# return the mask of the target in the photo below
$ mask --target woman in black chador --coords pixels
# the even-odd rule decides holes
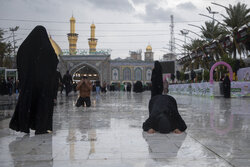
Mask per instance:
[[[178,111],[176,100],[171,96],[167,95],[157,95],[152,98],[151,99],[149,103],[149,117],[143,124],[143,130],[148,132],[149,133],[156,133],[154,132],[158,131],[161,133],[168,133],[172,132],[176,133],[180,133],[186,130],[187,127],[184,121],[179,114]]]
[[[18,75],[20,87],[20,93],[14,114],[11,119],[9,127],[14,130],[29,133],[30,129],[35,130],[35,134],[40,134],[47,133],[52,130],[53,102],[54,90],[53,90],[55,82],[57,63],[58,65],[58,60],[54,50],[50,42],[45,28],[41,26],[36,26],[24,41],[21,45],[18,51],[17,56],[17,63]]]
[[[135,93],[139,93],[143,92],[143,86],[141,81],[137,81],[134,85],[134,91]]]
[[[228,76],[227,75],[223,81],[223,87],[224,97],[226,98],[230,98],[231,97],[230,93],[231,95],[231,82]]]
[[[152,72],[151,83],[152,81],[151,94],[151,99],[153,96],[160,95],[161,95],[163,91],[163,85],[162,72],[162,68],[160,63],[158,62],[160,61],[155,61],[154,66],[154,68]]]

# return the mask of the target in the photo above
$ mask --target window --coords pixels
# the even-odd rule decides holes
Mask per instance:
[[[115,68],[112,70],[112,80],[119,80],[119,70]]]
[[[149,80],[147,81],[151,80],[152,70],[151,69],[147,69],[146,74],[146,80]]]
[[[129,68],[125,68],[123,71],[123,76],[124,80],[131,80],[131,70]]]
[[[142,70],[140,68],[136,68],[135,71],[135,80],[137,81],[141,81],[142,79]]]

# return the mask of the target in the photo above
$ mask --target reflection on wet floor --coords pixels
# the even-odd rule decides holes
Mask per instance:
[[[217,166],[221,167],[228,166],[249,166],[250,162],[250,100],[246,98],[236,98],[230,99],[218,98],[212,99],[204,97],[200,97],[179,95],[173,95],[177,100],[179,111],[186,123],[188,127],[187,131],[179,135],[175,134],[148,134],[142,131],[141,125],[148,116],[148,104],[150,96],[150,92],[144,92],[140,94],[121,92],[109,92],[106,94],[102,94],[97,97],[94,93],[91,98],[93,106],[89,108],[83,107],[78,108],[74,106],[77,98],[77,94],[72,94],[67,98],[58,94],[58,103],[55,107],[53,124],[54,130],[52,134],[41,135],[35,136],[33,132],[29,135],[18,133],[8,129],[8,124],[10,119],[0,120],[0,166],[42,166],[55,167],[59,166],[120,167],[145,167],[192,166]]]

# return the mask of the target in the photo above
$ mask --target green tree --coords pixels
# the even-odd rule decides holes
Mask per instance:
[[[241,54],[241,50],[236,41],[236,37],[239,30],[242,26],[249,24],[250,20],[250,9],[246,7],[248,6],[246,4],[238,2],[237,4],[233,6],[230,4],[228,8],[226,6],[225,8],[228,16],[222,15],[224,18],[224,20],[223,20],[226,25],[227,28],[228,26],[231,30],[231,31],[233,38],[233,58],[236,59],[236,52],[238,51],[239,54]]]
[[[0,67],[4,67],[11,68],[12,64],[11,57],[10,59],[11,48],[11,44],[9,43],[4,42],[4,37],[3,39],[4,32],[1,28],[0,31]]]
[[[2,42],[4,41],[3,37],[4,33],[2,29],[0,29],[0,65],[2,68],[3,64],[4,58],[6,50],[6,43]]]
[[[209,22],[205,22],[205,26],[201,26],[202,37],[204,38],[208,41],[210,41],[214,40],[218,38],[225,37],[228,33],[228,31],[222,26],[218,23],[214,24],[216,23],[213,21],[207,21]]]
[[[220,39],[226,37],[229,33],[226,29],[226,28],[222,26],[218,23],[216,23],[213,21],[208,21],[210,22],[205,22],[205,26],[203,26],[201,27],[202,37],[208,41],[210,43],[214,42],[216,39]],[[213,55],[214,58],[217,62],[220,58],[222,54],[223,55],[225,52],[221,46],[217,43],[217,47],[213,53],[210,53],[211,57]]]
[[[201,47],[203,47],[203,46],[206,42],[206,41],[198,39],[193,39],[195,40],[192,40],[190,44],[188,44],[184,45],[184,48],[188,50],[190,52],[191,52]]]
[[[222,61],[223,61],[229,64],[232,68],[233,72],[237,72],[240,68],[244,68],[245,66],[245,64],[243,60],[241,58],[240,60],[231,58],[225,55],[222,57]]]
[[[185,76],[184,72],[180,72],[180,80],[183,81],[185,80]]]
[[[204,80],[208,82],[209,80],[210,74],[208,70],[205,70],[203,76]]]

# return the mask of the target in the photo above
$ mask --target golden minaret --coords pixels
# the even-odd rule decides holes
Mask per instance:
[[[91,30],[91,38],[88,39],[89,43],[89,53],[92,54],[90,53],[95,53],[96,51],[97,39],[95,37],[95,25],[93,24],[90,26]]]
[[[78,37],[78,35],[79,34],[75,33],[75,17],[74,19],[73,14],[70,20],[70,33],[66,34],[68,35],[69,47],[69,54],[71,55],[75,55],[76,53],[77,46],[76,45]]]

